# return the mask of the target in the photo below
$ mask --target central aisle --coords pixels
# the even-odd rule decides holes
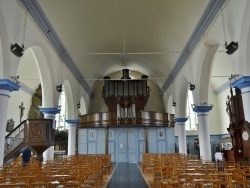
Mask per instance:
[[[107,188],[148,188],[148,186],[143,177],[137,164],[135,163],[119,163],[114,172],[107,186]]]

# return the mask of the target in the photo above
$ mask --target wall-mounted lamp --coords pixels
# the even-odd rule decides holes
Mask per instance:
[[[79,102],[77,105],[78,110],[80,107],[81,109],[80,101]]]
[[[234,79],[235,81],[238,76],[239,78],[239,74],[232,74],[231,73],[230,78],[228,78],[230,81]]]
[[[192,91],[195,90],[195,84],[192,84],[190,81],[189,85],[189,89]]]
[[[56,86],[56,90],[59,92],[62,92],[63,91],[62,87],[62,83],[61,85]]]
[[[175,107],[176,106],[176,102],[173,100],[172,106]]]
[[[197,104],[191,104],[191,108],[194,108],[196,105]]]
[[[19,77],[18,75],[16,76],[11,76],[11,80],[12,79],[14,83],[19,84],[21,82],[18,81]]]

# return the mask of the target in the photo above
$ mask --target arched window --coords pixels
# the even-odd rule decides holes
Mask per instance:
[[[188,90],[187,102],[186,107],[186,114],[188,118],[188,120],[186,122],[186,130],[198,130],[198,121],[196,112],[193,111],[191,104],[194,104],[193,99],[192,91],[190,90]]]
[[[68,129],[68,126],[65,121],[67,117],[67,103],[66,96],[64,91],[63,90],[60,94],[58,105],[60,108],[61,109],[59,114],[56,115],[56,129],[60,130],[64,130]]]

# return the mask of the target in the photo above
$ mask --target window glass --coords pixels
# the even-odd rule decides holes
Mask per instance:
[[[66,122],[65,121],[67,118],[67,103],[66,96],[64,91],[63,90],[60,94],[59,101],[58,105],[61,110],[59,111],[61,112],[56,115],[56,129],[60,130],[64,130],[68,129],[68,126]]]
[[[188,90],[187,102],[186,109],[187,107],[186,111],[188,119],[186,122],[186,130],[198,130],[198,121],[196,112],[194,112],[191,105],[194,104],[193,99],[192,91]]]

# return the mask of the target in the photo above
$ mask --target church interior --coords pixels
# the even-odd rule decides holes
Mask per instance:
[[[250,52],[250,1],[246,0],[188,0],[69,0],[0,0],[0,140],[0,187],[130,187],[250,187],[250,182],[250,123]]]

